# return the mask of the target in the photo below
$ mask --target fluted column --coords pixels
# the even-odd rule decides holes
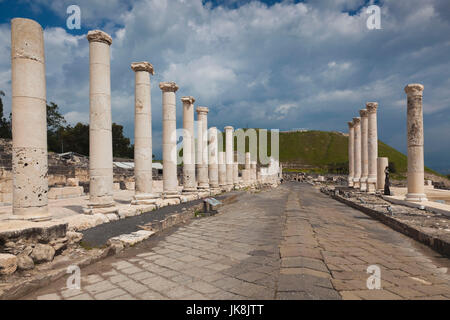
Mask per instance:
[[[135,73],[135,132],[134,155],[135,195],[132,204],[151,204],[156,202],[157,196],[153,194],[152,179],[152,131],[151,102],[150,75],[154,74],[153,66],[148,62],[136,62],[131,64],[131,68]]]
[[[89,42],[90,56],[90,120],[89,133],[90,141],[89,145],[90,189],[89,188],[90,198],[85,213],[106,213],[117,212],[117,208],[114,203],[113,196],[113,161],[112,138],[111,99],[110,76],[110,47],[112,40],[110,36],[104,32],[99,30],[88,31],[87,38]]]
[[[233,157],[234,153],[233,146],[233,127],[231,126],[226,126],[225,128],[226,144],[226,160],[227,182],[227,186],[230,188],[234,187],[233,186]]]
[[[359,111],[361,119],[361,172],[360,187],[360,191],[366,192],[367,190],[368,168],[368,114],[366,108]]]
[[[378,146],[377,123],[377,114],[378,102],[369,102],[365,104],[368,112],[368,168],[367,191],[370,193],[375,193],[377,186],[377,168]]]
[[[386,157],[381,157],[377,158],[377,190],[384,190],[385,184],[385,172],[386,166],[387,168],[389,164],[388,162],[388,158]]]
[[[424,153],[423,114],[423,108],[422,103],[424,86],[420,84],[410,84],[405,87],[405,91],[407,95],[407,128],[408,150],[407,194],[406,196],[406,200],[419,202],[427,200],[424,190]]]
[[[209,140],[208,145],[208,153],[209,157],[208,162],[208,167],[209,183],[211,188],[215,189],[219,188],[218,157],[218,146],[217,127],[211,127],[208,131],[208,136]]]
[[[219,185],[222,190],[226,188],[227,184],[227,178],[226,173],[227,175],[226,166],[226,161],[225,152],[221,151],[220,150],[218,154],[219,156]]]
[[[47,138],[46,103],[46,89],[44,43],[43,29],[36,21],[20,18],[16,18],[11,21],[11,55],[12,97],[12,165],[13,187],[13,214],[15,219],[36,220],[45,220],[50,219],[48,208],[48,169]]]
[[[208,168],[208,140],[207,119],[207,115],[210,110],[206,107],[197,107],[197,118],[199,126],[197,134],[198,136],[198,141],[197,143],[198,147],[197,151],[198,185],[198,189],[209,189]]]
[[[349,129],[348,148],[349,169],[348,181],[348,185],[349,187],[353,187],[354,172],[354,126],[353,122],[348,122]]]
[[[178,197],[177,163],[176,136],[176,97],[175,92],[179,89],[175,82],[160,82],[159,86],[162,91],[162,98],[163,140],[162,144],[163,152],[163,198],[169,198]]]
[[[183,129],[184,127],[183,136],[183,192],[188,193],[193,193],[197,192],[197,186],[195,170],[195,146],[194,123],[194,105],[195,99],[190,96],[186,96],[181,98],[183,105]]]
[[[354,129],[354,179],[354,183],[353,187],[356,189],[360,189],[361,167],[361,118],[357,117],[355,117],[354,119],[353,117]]]

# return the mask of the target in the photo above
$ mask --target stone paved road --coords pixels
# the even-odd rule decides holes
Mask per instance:
[[[24,298],[29,299],[450,299],[449,260],[363,214],[329,198],[307,184],[286,183],[276,189],[255,194],[244,194],[233,203],[223,207],[219,215],[198,220],[144,243],[117,256],[106,259],[82,270],[82,290],[67,290],[63,279]],[[369,275],[366,271],[369,265],[378,265],[381,270],[381,290],[368,290],[366,282]]]

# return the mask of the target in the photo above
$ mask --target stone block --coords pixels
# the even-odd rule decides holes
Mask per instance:
[[[0,254],[0,274],[3,275],[9,275],[15,272],[17,268],[17,258],[15,255],[9,254]]]

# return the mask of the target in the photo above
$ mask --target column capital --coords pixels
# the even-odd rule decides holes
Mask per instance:
[[[366,104],[366,108],[369,114],[370,113],[376,113],[378,107],[378,103],[376,102],[367,102]]]
[[[191,96],[183,96],[182,98],[181,96],[181,100],[184,104],[185,103],[193,104],[195,102],[195,98]]]
[[[359,113],[361,118],[368,117],[368,111],[366,109],[362,109],[358,111],[360,112]]]
[[[176,92],[179,88],[175,82],[160,82],[159,85],[160,89],[165,92]]]
[[[361,118],[359,117],[355,117],[354,116],[353,121],[354,126],[359,125],[361,121]]]
[[[208,107],[200,106],[196,108],[196,110],[198,114],[207,114],[209,112],[209,108]]]
[[[148,62],[144,61],[140,62],[135,62],[131,63],[131,68],[134,72],[143,71],[148,72],[152,75],[154,75],[154,69],[152,64]]]
[[[101,42],[110,45],[112,44],[112,39],[110,35],[103,31],[99,30],[92,30],[88,32],[87,37],[88,41],[91,42]]]
[[[352,128],[354,128],[354,122],[352,121],[350,122],[346,122],[348,123],[348,127],[351,129]]]
[[[405,88],[405,92],[407,95],[411,95],[415,96],[417,95],[422,96],[423,94],[424,86],[421,84],[408,84]]]
[[[226,130],[233,130],[235,129],[231,126],[227,126],[223,128]]]

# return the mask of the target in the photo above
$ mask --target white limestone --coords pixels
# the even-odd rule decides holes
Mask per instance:
[[[208,143],[208,168],[209,182],[210,188],[215,189],[219,189],[218,155],[218,142],[217,127],[211,127],[208,131],[209,142]]]
[[[410,84],[405,87],[405,91],[407,95],[407,130],[408,152],[407,192],[406,200],[418,202],[427,201],[427,198],[424,192],[424,151],[423,146],[424,142],[423,127],[423,110],[422,103],[424,86],[420,84]]]
[[[48,204],[48,176],[46,102],[46,90],[44,40],[42,27],[36,22],[28,19],[16,18],[11,20],[11,45],[12,109],[12,166],[13,188],[12,192],[13,202],[13,219],[36,220],[44,220],[49,219]]]
[[[89,42],[90,66],[90,119],[89,134],[90,142],[89,163],[90,185],[90,198],[85,213],[91,214],[100,213],[112,213],[117,211],[113,198],[113,165],[112,142],[111,98],[110,79],[110,47],[112,40],[110,36],[104,32],[99,30],[88,31],[87,38]]]
[[[378,102],[369,102],[365,104],[368,112],[368,169],[367,188],[367,192],[371,193],[375,193],[377,186],[377,168],[378,146],[377,121],[377,114]]]
[[[219,156],[218,160],[219,164],[219,170],[218,168],[219,177],[218,175],[219,186],[222,190],[226,189],[227,183],[227,176],[226,163],[226,159],[225,152],[221,151],[220,150],[218,154]]]
[[[208,140],[207,119],[207,115],[210,110],[206,107],[197,107],[197,120],[198,125],[197,136],[198,141],[197,142],[197,161],[198,183],[198,189],[209,189],[208,168]]]
[[[348,184],[349,187],[353,187],[354,171],[354,123],[352,122],[348,122],[349,129],[348,148],[349,167]]]
[[[368,168],[368,115],[367,110],[363,109],[359,111],[361,119],[361,170],[360,187],[360,191],[366,192],[367,190]]]
[[[177,174],[177,161],[176,138],[176,99],[175,92],[179,89],[175,82],[160,82],[159,86],[162,91],[162,107],[163,129],[163,141],[162,145],[163,149],[163,197],[168,198],[179,197]]]
[[[354,129],[354,178],[353,183],[354,181],[353,187],[356,189],[360,189],[361,169],[361,118],[357,117],[355,117],[354,119],[353,117]]]
[[[380,191],[384,190],[385,184],[385,169],[389,166],[388,159],[387,157],[380,157],[378,158],[377,159],[377,190],[381,190]]]
[[[131,64],[131,68],[135,73],[135,132],[134,155],[135,195],[132,204],[152,204],[156,202],[157,195],[153,194],[152,185],[152,135],[151,98],[150,75],[154,74],[153,66],[148,62],[136,62]]]
[[[195,99],[190,96],[186,96],[181,98],[183,105],[183,129],[184,127],[183,136],[183,192],[188,193],[193,193],[197,192],[197,186],[195,170],[195,146],[194,123],[194,105]]]
[[[226,147],[226,176],[227,186],[230,188],[234,187],[233,186],[233,162],[234,164],[233,157],[234,153],[233,144],[233,130],[234,130],[232,126],[227,126],[223,129],[225,129]]]

